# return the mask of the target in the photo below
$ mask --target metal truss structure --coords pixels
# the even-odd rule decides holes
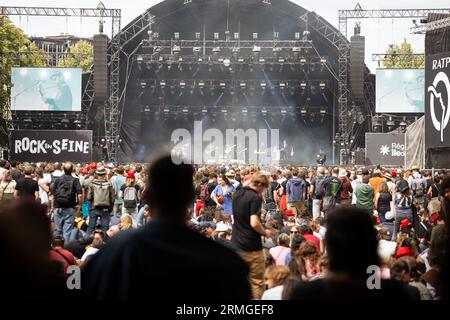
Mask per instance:
[[[300,22],[306,24],[308,28],[310,28],[314,30],[324,37],[333,46],[338,50],[338,122],[338,134],[341,140],[341,144],[348,146],[352,136],[352,129],[349,105],[348,72],[349,66],[349,57],[350,45],[347,39],[333,28],[321,17],[313,12],[309,12],[300,17]],[[340,151],[340,155],[349,153],[348,150],[345,152]],[[341,163],[345,163],[345,159],[341,158]]]
[[[105,123],[105,133],[111,142],[108,146],[108,158],[112,160],[116,159],[118,144],[117,145],[119,130],[118,124],[119,114],[119,102],[120,58],[121,43],[122,37],[119,36],[121,29],[121,9],[89,8],[69,8],[47,7],[10,7],[2,6],[0,9],[0,15],[9,16],[15,15],[22,16],[49,16],[98,18],[102,19],[106,18],[110,18],[112,27],[111,34],[111,40],[108,48],[109,68],[110,75],[109,80],[110,92],[108,101],[104,103]],[[95,97],[95,93],[93,83],[93,72],[91,72],[87,85],[83,93],[82,108],[83,113],[86,117]]]
[[[446,18],[434,21],[421,25],[415,26],[410,29],[410,33],[415,34],[423,34],[429,31],[437,30],[443,28],[450,27],[450,17]]]
[[[250,64],[261,65],[275,64],[282,65],[304,65],[309,64],[322,65],[324,66],[327,62],[327,58],[315,56],[316,57],[295,56],[297,55],[283,56],[274,55],[270,56],[264,55],[243,56],[245,55],[233,56],[226,55],[222,54],[215,54],[202,56],[190,55],[184,55],[177,57],[176,55],[166,54],[141,54],[135,57],[134,60],[143,64],[173,64],[190,65],[194,64],[199,65],[246,65]]]
[[[450,8],[430,9],[392,9],[370,10],[366,10],[361,7],[359,2],[353,10],[338,10],[339,26],[339,31],[347,38],[347,23],[349,19],[356,19],[379,18],[425,18],[431,13],[446,14],[450,14]]]
[[[338,10],[339,30],[339,34],[335,35],[333,30],[329,27],[324,26],[325,22],[319,23],[320,28],[315,29],[319,31],[333,44],[337,43],[337,47],[339,51],[339,131],[341,139],[345,139],[342,144],[352,146],[347,140],[351,139],[352,132],[349,116],[351,112],[348,106],[349,93],[348,86],[348,73],[350,65],[349,61],[350,45],[347,39],[347,28],[348,20],[353,19],[382,18],[424,18],[430,13],[450,13],[450,8],[434,9],[392,9],[368,10],[362,9],[359,2],[353,10]],[[342,150],[340,155],[350,155],[352,150]],[[346,164],[348,159],[341,159],[341,164]],[[307,20],[311,27],[311,19]],[[310,13],[307,18],[312,18]],[[366,105],[369,106],[368,102],[366,100]]]
[[[372,54],[372,61],[378,62],[378,66],[380,67],[380,63],[389,61],[390,62],[395,66],[395,64],[401,61],[401,62],[418,61],[424,62],[425,56],[424,54],[417,54],[413,53],[409,54],[397,53],[384,54],[376,53],[377,54]]]

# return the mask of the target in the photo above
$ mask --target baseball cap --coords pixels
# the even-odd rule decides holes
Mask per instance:
[[[325,168],[323,167],[319,167],[317,170],[319,174],[324,174],[325,172]]]
[[[127,174],[127,178],[131,179],[135,179],[135,175],[134,171],[129,171]]]

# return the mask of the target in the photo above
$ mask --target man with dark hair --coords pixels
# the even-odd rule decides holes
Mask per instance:
[[[33,168],[31,166],[27,165],[24,169],[24,177],[19,179],[17,182],[15,189],[15,193],[14,197],[17,198],[31,198],[38,199],[39,197],[39,188],[38,184],[32,177],[33,172]]]
[[[67,273],[67,268],[72,265],[76,265],[76,261],[72,253],[63,247],[65,242],[64,237],[60,236],[55,236],[52,240],[52,244],[50,252],[50,259],[59,263],[60,263],[65,275],[66,271]]]
[[[329,261],[329,273],[325,278],[299,284],[293,291],[290,299],[299,300],[333,300],[338,299],[363,300],[384,299],[388,300],[413,299],[411,292],[405,284],[396,281],[379,279],[375,273],[381,262],[377,251],[378,245],[377,232],[373,225],[370,215],[364,210],[354,207],[339,207],[330,213],[327,218],[327,231],[325,240]]]
[[[17,163],[16,161],[12,161],[10,162],[11,166],[10,173],[11,173],[12,179],[16,181],[17,182],[23,177],[22,173],[17,167]]]
[[[80,211],[82,203],[82,192],[80,183],[78,178],[77,178],[72,175],[73,169],[73,164],[70,162],[66,162],[63,168],[64,174],[56,178],[50,189],[53,196],[53,200],[52,202],[53,206],[55,229],[54,235],[59,236],[63,235],[66,242],[68,242],[73,229],[74,229],[74,222],[76,213]]]
[[[232,235],[233,233],[232,242],[239,252],[241,256],[248,264],[250,268],[250,273],[249,278],[252,288],[252,294],[254,299],[260,299],[264,291],[265,254],[264,254],[261,237],[263,236],[270,238],[273,233],[269,230],[265,229],[261,221],[262,200],[261,196],[267,187],[269,183],[268,177],[257,172],[252,177],[249,181],[249,184],[238,191],[233,196],[233,202],[232,204],[234,221]]]
[[[152,216],[151,222],[142,228],[120,234],[109,241],[92,259],[87,265],[82,275],[82,287],[86,296],[98,299],[144,299],[148,301],[164,299],[176,300],[187,299],[210,300],[250,299],[250,290],[247,280],[248,268],[236,253],[212,240],[206,238],[186,226],[187,208],[194,200],[193,175],[193,166],[185,164],[175,164],[170,156],[166,156],[154,162],[148,173],[149,186],[145,194]],[[201,279],[214,279],[214,293],[209,282],[199,281]],[[177,191],[174,196],[174,181],[177,181]],[[201,274],[200,278],[195,275]]]

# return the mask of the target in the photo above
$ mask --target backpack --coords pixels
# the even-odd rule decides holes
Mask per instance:
[[[339,190],[341,183],[341,182],[335,179],[332,178],[326,181],[331,184],[331,195],[327,196],[323,196],[322,203],[322,211],[326,212],[331,210],[332,209],[336,206],[336,196]]]
[[[416,198],[417,197],[423,197],[425,193],[425,189],[423,181],[421,178],[417,178],[413,180],[413,184]]]
[[[326,191],[324,187],[325,177],[320,178],[322,179],[316,179],[315,188],[314,192],[315,194],[316,199],[322,199],[325,195]]]
[[[133,185],[133,187],[126,187],[124,191],[123,202],[124,200],[124,207],[132,209],[137,207],[137,194],[136,189]]]
[[[200,199],[205,202],[209,202],[210,200],[210,195],[208,185],[209,184],[205,183],[201,185],[200,190]]]
[[[62,207],[70,207],[76,204],[75,197],[74,186],[75,178],[70,176],[60,176],[55,182],[56,187],[55,188],[55,192],[54,196],[57,204]]]
[[[88,199],[93,201],[92,202],[93,207],[110,207],[111,205],[111,186],[108,182],[98,181],[94,181],[91,183],[92,193],[93,199]]]

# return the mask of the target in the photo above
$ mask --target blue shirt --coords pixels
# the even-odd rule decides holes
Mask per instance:
[[[219,196],[224,195],[224,201],[222,204],[221,203],[223,212],[226,213],[232,214],[232,193],[236,192],[236,190],[232,184],[229,184],[226,189],[225,193],[224,193],[221,185],[217,185],[213,192],[216,196],[217,197],[221,197]]]

